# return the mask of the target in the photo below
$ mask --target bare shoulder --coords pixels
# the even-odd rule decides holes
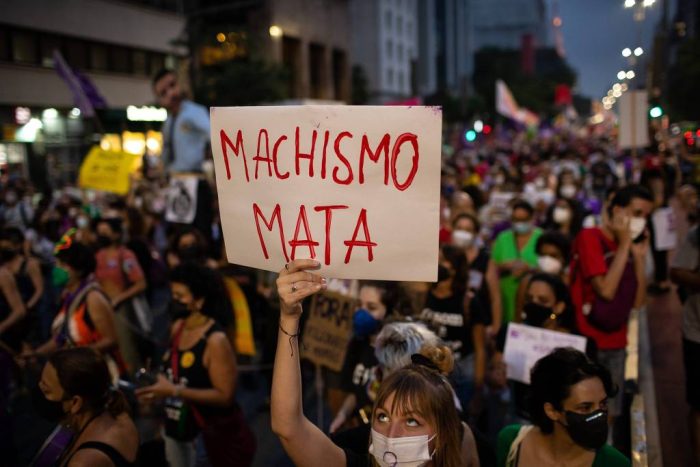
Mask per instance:
[[[0,283],[5,283],[10,282],[10,281],[13,277],[11,272],[5,267],[0,267]]]
[[[87,293],[86,299],[89,306],[100,305],[107,305],[108,303],[107,299],[103,293],[100,290],[94,289]]]
[[[113,467],[114,465],[107,455],[96,449],[81,449],[74,454],[68,464],[68,467]]]

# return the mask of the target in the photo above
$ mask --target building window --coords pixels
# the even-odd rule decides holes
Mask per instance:
[[[393,17],[392,12],[388,9],[385,13],[385,27],[387,31],[391,31],[392,27]]]
[[[402,92],[403,92],[404,88],[404,76],[403,72],[399,72],[398,75],[398,83],[399,91]]]
[[[14,31],[12,35],[12,50],[13,60],[17,62],[37,64],[37,36],[29,32],[18,31]]]
[[[388,68],[386,74],[387,87],[391,88],[392,87],[394,86],[394,71],[392,68]]]
[[[390,39],[386,41],[386,54],[388,59],[393,59],[393,43]]]
[[[403,20],[401,16],[397,16],[396,20],[397,32],[399,35],[403,34]]]
[[[334,99],[339,100],[346,100],[347,68],[347,60],[346,53],[341,50],[335,49],[332,53],[333,84],[334,92]]]
[[[130,70],[129,56],[129,52],[126,48],[118,46],[112,46],[111,49],[111,58],[110,62],[112,71],[120,73],[128,73]]]
[[[403,45],[399,43],[397,46],[397,57],[398,63],[403,63],[403,54],[404,52]]]
[[[99,44],[90,44],[89,49],[89,53],[90,63],[89,67],[93,70],[100,71],[108,71],[108,55],[106,46]]]
[[[282,63],[289,77],[287,81],[287,95],[292,98],[295,97],[300,97],[300,85],[298,77],[302,75],[301,64],[301,55],[302,51],[301,44],[301,40],[285,35],[282,39]]]
[[[10,46],[9,33],[5,28],[0,27],[0,60],[10,60],[11,55],[10,52]]]
[[[326,81],[325,79],[327,75],[325,55],[325,49],[321,44],[309,44],[309,70],[310,94],[312,98],[325,98],[325,93]]]
[[[152,53],[150,56],[150,71],[149,75],[152,76],[165,67],[165,55],[158,53]]]
[[[65,59],[70,66],[74,68],[83,70],[89,68],[88,63],[88,46],[84,41],[77,39],[68,39],[64,41],[64,55]]]
[[[54,50],[61,50],[61,42],[59,37],[51,35],[45,34],[40,37],[40,62],[41,66],[46,67],[53,67],[54,63],[53,54]]]
[[[408,37],[411,37],[413,30],[413,26],[411,22],[409,21],[406,26],[407,34]]]
[[[141,75],[149,75],[147,56],[146,52],[137,50],[132,52],[132,70],[134,74]]]

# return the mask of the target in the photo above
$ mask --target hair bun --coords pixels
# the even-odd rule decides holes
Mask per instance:
[[[430,362],[431,366],[443,375],[447,375],[451,373],[454,367],[454,357],[450,348],[444,345],[425,345],[419,350],[419,355]]]
[[[440,370],[436,364],[431,360],[427,357],[421,354],[412,354],[411,357],[412,364],[426,367],[437,372],[440,372]]]

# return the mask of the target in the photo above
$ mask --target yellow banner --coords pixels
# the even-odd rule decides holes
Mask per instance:
[[[124,152],[103,151],[99,146],[93,146],[84,161],[80,169],[79,178],[79,184],[80,188],[97,190],[109,192],[121,195],[128,194],[130,181],[129,176],[137,166],[140,161],[140,156]]]

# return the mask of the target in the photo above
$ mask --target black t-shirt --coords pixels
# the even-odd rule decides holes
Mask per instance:
[[[426,300],[425,307],[421,314],[421,319],[428,324],[453,352],[456,360],[469,355],[473,352],[472,331],[473,326],[477,324],[487,324],[489,320],[487,312],[477,296],[472,299],[469,312],[465,318],[464,309],[464,297],[451,296],[444,298],[438,298],[430,291]]]
[[[353,337],[349,344],[341,374],[341,386],[344,391],[354,394],[357,399],[357,411],[363,408],[368,417],[373,403],[373,395],[376,389],[375,387],[377,380],[376,374],[378,363],[374,352],[375,348],[371,346],[368,338],[363,338]]]
[[[346,456],[346,467],[369,467],[370,465],[369,453],[360,455],[353,451],[344,448],[344,452]]]
[[[492,324],[492,317],[489,286],[486,280],[486,276],[489,260],[489,253],[485,248],[480,250],[475,259],[470,263],[467,287],[475,296],[479,300],[470,304],[470,314],[478,314],[486,319],[485,324]]]
[[[338,432],[330,435],[331,440],[338,446],[347,452],[349,451],[361,457],[363,456],[356,453],[363,453],[368,455],[371,432],[371,424],[364,424],[359,426]]]

